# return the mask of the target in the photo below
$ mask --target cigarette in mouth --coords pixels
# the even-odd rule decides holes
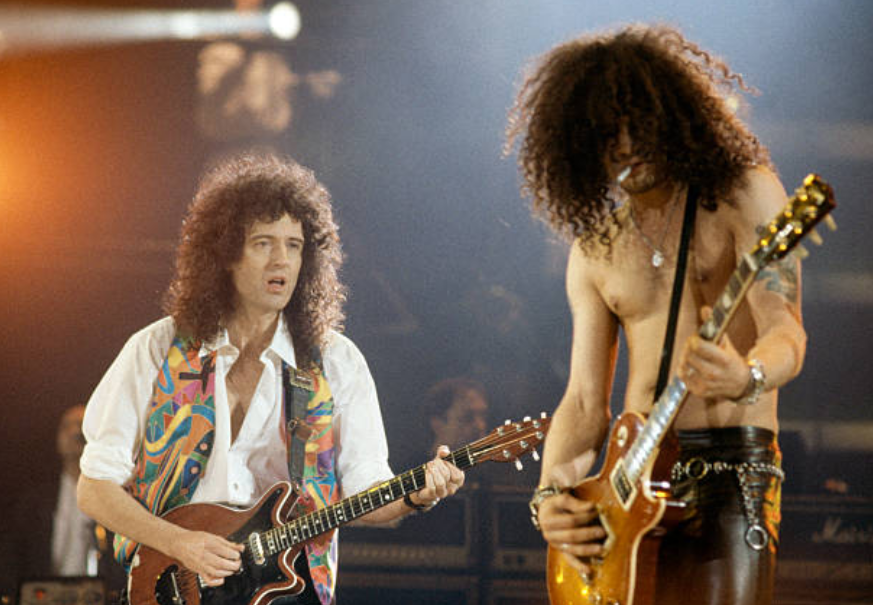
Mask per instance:
[[[627,166],[619,173],[617,177],[617,181],[619,185],[629,176],[632,170],[632,166]]]

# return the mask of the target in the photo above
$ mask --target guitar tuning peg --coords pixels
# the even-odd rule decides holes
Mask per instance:
[[[531,455],[535,462],[540,460],[540,457],[537,451],[535,450],[533,450],[531,454]]]
[[[523,469],[523,465],[521,461],[517,458],[516,458],[514,462],[515,462],[515,466],[518,471],[524,470]]]
[[[525,416],[523,419],[524,422],[529,422],[531,419],[531,417],[529,416]]]
[[[799,244],[794,251],[794,255],[800,260],[804,260],[809,256],[809,252],[806,248]]]
[[[837,227],[837,225],[835,221],[831,215],[826,215],[823,220],[830,231],[836,231]]]
[[[511,424],[511,420],[510,419],[506,419],[504,423],[504,425],[509,425]]]
[[[823,241],[822,237],[818,233],[815,229],[811,229],[808,235],[810,239],[814,244],[818,246],[822,245]]]
[[[547,417],[547,413],[544,411],[540,413],[540,418],[545,419]]]

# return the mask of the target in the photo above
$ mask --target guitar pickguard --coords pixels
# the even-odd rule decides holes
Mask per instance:
[[[226,578],[222,585],[215,587],[203,586],[197,576],[168,559],[159,560],[151,559],[154,568],[134,570],[135,582],[131,584],[130,605],[230,605],[267,603],[271,599],[283,594],[297,594],[303,590],[304,584],[293,571],[293,562],[302,549],[302,545],[295,550],[283,552],[280,556],[267,557],[262,564],[256,563],[247,551],[243,558],[240,572]],[[244,522],[226,536],[229,541],[244,543],[253,532],[263,532],[273,527],[282,515],[276,508],[284,509],[287,499],[287,490],[276,489],[264,497],[251,516],[244,518]],[[219,521],[207,514],[200,518],[177,519],[171,511],[166,518],[189,529],[209,530],[212,524],[221,525]],[[180,514],[191,511],[193,507],[179,507]],[[225,515],[240,515],[235,510],[225,509]],[[213,509],[217,515],[222,512],[218,506]]]

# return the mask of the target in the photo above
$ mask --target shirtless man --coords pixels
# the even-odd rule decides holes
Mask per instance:
[[[589,572],[587,558],[603,553],[604,529],[597,523],[593,503],[580,500],[565,490],[582,481],[604,443],[611,419],[609,405],[621,328],[625,335],[629,367],[624,409],[647,413],[653,404],[686,203],[698,203],[677,327],[671,373],[684,379],[690,394],[674,423],[682,462],[698,456],[708,463],[723,462],[729,469],[693,482],[676,468],[674,496],[687,501],[686,517],[662,542],[657,573],[657,603],[673,604],[699,594],[699,602],[737,605],[770,603],[777,546],[781,473],[777,434],[777,389],[795,377],[802,366],[806,341],[799,306],[799,266],[792,258],[763,269],[742,303],[720,345],[699,339],[696,331],[743,255],[756,245],[756,227],[771,220],[787,202],[784,189],[773,170],[766,150],[729,109],[719,90],[745,85],[725,64],[668,27],[629,26],[619,31],[585,36],[556,47],[540,59],[522,85],[508,125],[509,145],[519,142],[519,162],[526,194],[554,228],[575,238],[568,261],[566,284],[574,324],[570,376],[546,441],[540,485],[532,500],[544,538],[583,574]],[[761,520],[768,536],[761,550],[746,542],[751,513]],[[745,499],[738,480],[742,474],[749,487]],[[695,201],[688,198],[689,185],[700,191]]]

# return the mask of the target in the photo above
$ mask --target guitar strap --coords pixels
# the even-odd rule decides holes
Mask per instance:
[[[672,358],[672,353],[679,308],[683,289],[690,237],[693,230],[696,213],[698,193],[696,185],[690,184],[687,193],[683,224],[677,258],[677,263],[671,298],[670,308],[656,387],[654,400],[657,401],[666,385]]]
[[[302,489],[303,481],[306,442],[311,432],[305,424],[307,405],[315,388],[313,380],[308,374],[290,366],[283,362],[283,383],[287,432],[290,437],[290,442],[288,446],[289,462],[288,466],[291,483],[298,489]]]

